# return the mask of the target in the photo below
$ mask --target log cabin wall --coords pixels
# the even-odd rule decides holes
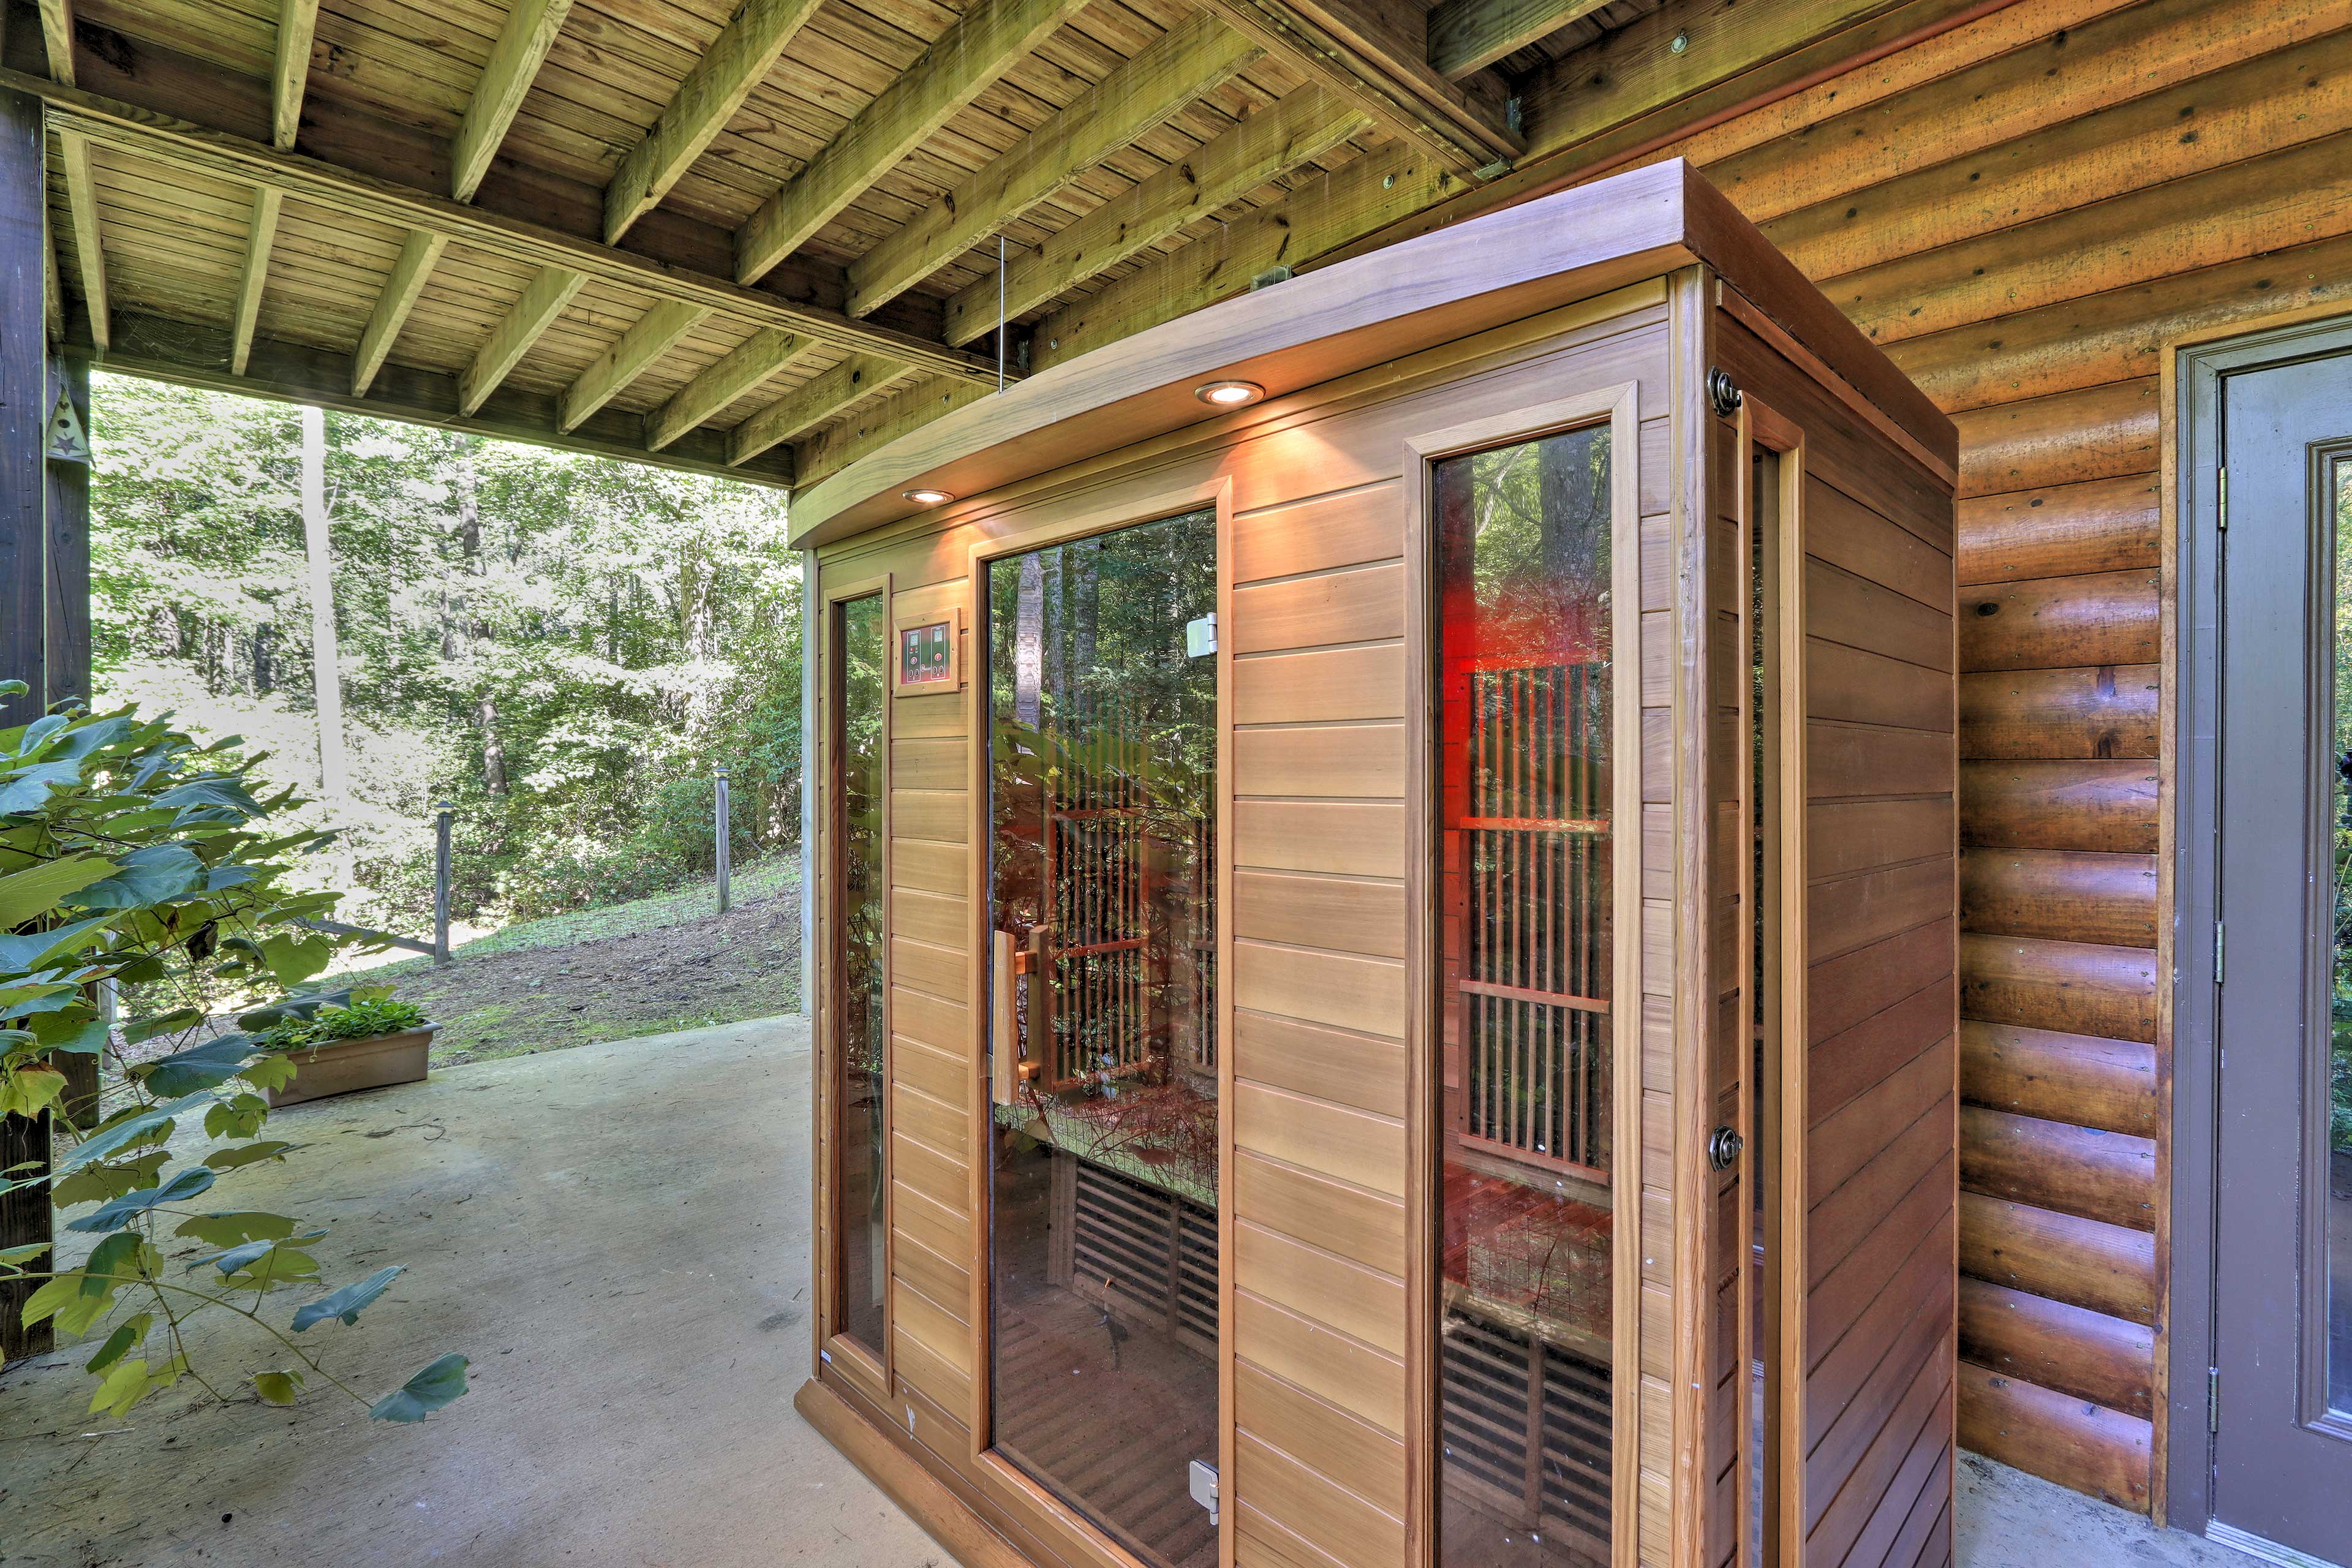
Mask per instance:
[[[1232,1287],[1223,1310],[1234,1444],[1223,1490],[1238,1568],[1319,1568],[1405,1561],[1413,1382],[1408,1368],[1408,910],[1410,884],[1430,873],[1409,866],[1406,624],[1420,572],[1407,569],[1403,468],[1413,436],[1513,414],[1574,390],[1637,385],[1644,667],[1669,668],[1676,638],[1666,290],[1652,282],[1283,399],[1245,439],[1144,461],[958,521],[855,538],[819,552],[820,584],[891,578],[894,620],[961,608],[972,626],[971,544],[1070,516],[1140,521],[1223,493],[1226,611],[1222,623],[1232,871],[1220,936],[1233,1048],[1226,1118],[1234,1146],[1222,1219]],[[892,711],[889,867],[893,1218],[890,1405],[882,1407],[836,1367],[824,1374],[956,1496],[1040,1564],[1101,1565],[1099,1541],[977,1455],[971,1434],[985,1423],[985,1095],[979,1078],[972,868],[975,771],[965,695],[897,698]],[[1640,1187],[1643,1241],[1638,1306],[1619,1343],[1637,1342],[1643,1445],[1634,1485],[1643,1562],[1672,1561],[1675,1149],[1671,998],[1675,952],[1672,868],[1645,903]],[[1644,704],[1643,795],[1648,806],[1675,808],[1670,693],[1628,677],[1623,697]]]
[[[2012,6],[1658,150],[1691,159],[1958,424],[1962,1069],[1959,1421],[1964,1447],[2137,1510],[2162,1510],[2168,1046],[2160,978],[2168,969],[2159,865],[2165,510],[2159,499],[2159,373],[2170,341],[2352,300],[2352,3],[2283,6],[2262,0],[2037,0]]]

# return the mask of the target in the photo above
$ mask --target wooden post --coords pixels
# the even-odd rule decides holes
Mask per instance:
[[[341,804],[349,793],[342,719],[339,647],[334,608],[329,522],[324,500],[324,450],[323,409],[307,405],[299,409],[302,441],[300,488],[311,610],[314,689],[320,763],[321,794],[331,807]]]
[[[450,962],[449,922],[452,853],[452,826],[454,805],[444,801],[436,806],[436,837],[434,908],[433,957],[436,965]]]
[[[728,913],[731,906],[730,889],[730,786],[727,770],[721,769],[717,771],[715,794],[716,872],[719,913]]]
[[[0,728],[20,725],[40,715],[48,693],[46,652],[47,599],[47,477],[42,455],[48,407],[48,368],[45,348],[46,207],[43,120],[37,100],[0,90],[0,678],[24,680],[29,689],[23,696],[0,698]],[[0,1247],[45,1243],[52,1238],[52,1213],[47,1188],[28,1188],[0,1196]],[[46,1352],[55,1342],[47,1322],[28,1330],[21,1326],[21,1307],[32,1286],[0,1282],[0,1363]],[[0,1120],[0,1169],[50,1158],[50,1125],[47,1116]]]

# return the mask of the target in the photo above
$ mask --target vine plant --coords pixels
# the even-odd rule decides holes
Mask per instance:
[[[352,1326],[403,1270],[394,1265],[329,1289],[310,1247],[324,1236],[287,1215],[221,1201],[257,1167],[283,1162],[300,1145],[266,1137],[268,1090],[291,1081],[299,1062],[254,1035],[376,993],[289,995],[352,942],[300,924],[331,910],[335,894],[295,892],[287,878],[296,860],[331,837],[321,832],[271,833],[268,818],[299,802],[291,791],[257,800],[256,764],[233,738],[202,745],[161,717],[71,708],[0,732],[0,1112],[52,1121],[52,1158],[0,1171],[0,1194],[47,1187],[68,1233],[98,1238],[77,1266],[68,1267],[48,1242],[0,1248],[0,1276],[31,1286],[22,1318],[97,1343],[85,1369],[98,1383],[89,1408],[121,1417],[150,1394],[189,1378],[214,1397],[291,1405],[313,1377],[384,1420],[418,1421],[466,1392],[467,1358],[446,1353],[373,1401],[331,1373],[311,1330],[333,1318]],[[118,1032],[125,1061],[114,1083],[76,1103],[61,1060],[106,1054],[111,1031],[99,1004],[101,982],[137,1003]],[[226,1367],[192,1352],[188,1324],[205,1314],[243,1320],[249,1353]],[[222,1005],[264,1000],[224,1028],[214,1015]],[[206,1148],[174,1147],[174,1134],[200,1127]]]

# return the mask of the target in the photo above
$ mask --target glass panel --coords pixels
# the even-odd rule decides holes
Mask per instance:
[[[988,584],[993,977],[992,1414],[995,1447],[1147,1563],[1206,1568],[1217,1555],[1210,1515],[1190,1500],[1189,1464],[1217,1461],[1217,1151],[1214,933],[1217,666],[1206,620],[1216,607],[1215,514],[1205,511],[992,562]]]
[[[2333,500],[2334,662],[2332,700],[2334,864],[2332,1014],[2327,1082],[2326,1191],[2325,1240],[2327,1397],[2330,1409],[2352,1415],[2352,458],[2337,458],[2327,468]]]
[[[882,596],[877,595],[841,603],[836,608],[836,763],[840,816],[837,842],[839,1037],[836,1042],[839,1184],[838,1212],[843,1289],[841,1331],[880,1356],[884,1340],[884,1293],[887,1278],[884,1084],[886,1065],[884,936],[886,887],[883,823],[883,742],[887,641]]]
[[[1612,744],[1610,437],[1604,426],[1443,461],[1433,471],[1437,538],[1443,947],[1438,991],[1444,1069],[1441,1560],[1451,1568],[1605,1564],[1611,1538]]]

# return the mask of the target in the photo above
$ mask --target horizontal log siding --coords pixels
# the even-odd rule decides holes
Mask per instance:
[[[2166,342],[2185,331],[2255,323],[2278,310],[2352,298],[2352,0],[2280,8],[2265,0],[2085,0],[2021,47],[2015,12],[2003,12],[1663,151],[1697,161],[1960,424],[1959,604],[1963,1118],[1959,1420],[1964,1442],[1995,1458],[2136,1510],[2150,1510],[2162,1448],[2160,1344],[2166,1140],[2159,1094],[2170,1060],[2158,1027],[2157,935],[2170,916],[2158,896],[2160,618],[2170,587],[2160,576],[2158,379]]]

